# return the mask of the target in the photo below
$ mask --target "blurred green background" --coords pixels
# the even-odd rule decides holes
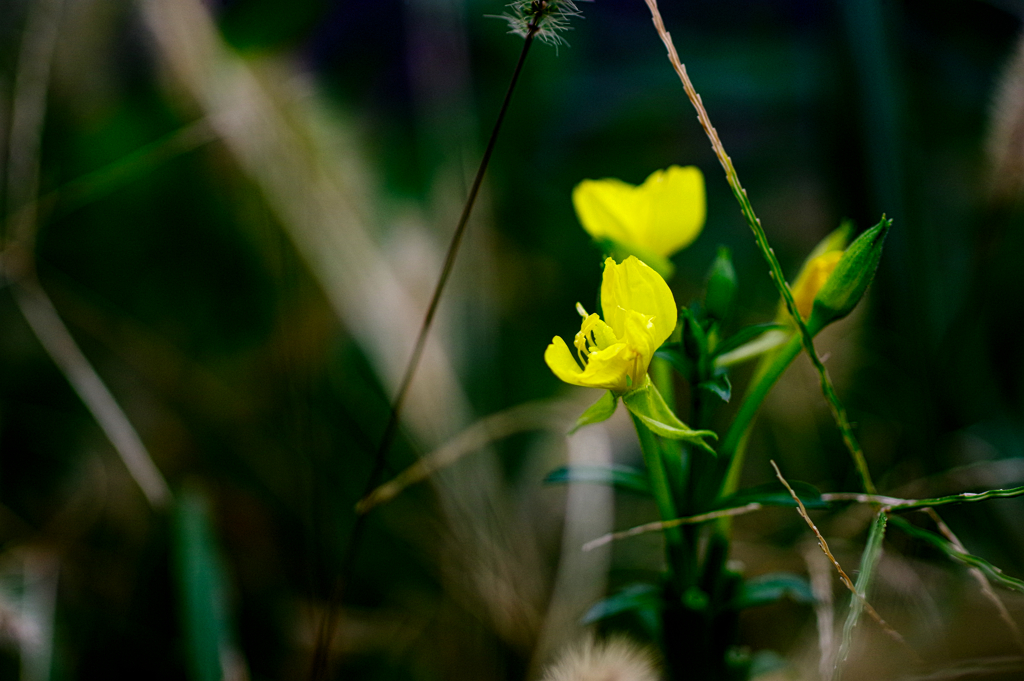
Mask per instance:
[[[499,18],[505,6],[492,0],[0,0],[0,171],[6,276],[0,302],[0,679],[150,678],[305,679],[399,375],[522,43]],[[885,213],[895,220],[878,277],[859,313],[822,338],[822,347],[883,492],[921,497],[1024,482],[1024,286],[1021,282],[1024,68],[1012,69],[1024,4],[1007,0],[663,0],[662,14],[784,267],[792,274],[815,243],[847,217],[864,229]],[[565,510],[574,492],[542,486],[544,474],[574,456],[562,433],[593,394],[559,384],[541,360],[550,337],[575,333],[575,303],[596,300],[600,254],[575,220],[569,192],[583,178],[615,177],[634,183],[670,164],[698,165],[708,181],[708,220],[697,243],[676,256],[675,297],[684,304],[700,295],[706,269],[721,243],[733,249],[742,300],[732,327],[773,319],[777,300],[762,260],[640,0],[584,2],[563,47],[533,46],[487,176],[402,432],[388,459],[388,479],[481,417],[536,399],[570,400],[567,417],[471,454],[371,515],[344,596],[333,656],[339,679],[525,678],[579,631],[580,608],[604,591],[557,600],[573,562]],[[961,571],[919,545],[896,538],[877,605],[935,664],[1014,651],[1011,638]],[[26,201],[37,195],[34,256],[41,289],[140,437],[175,498],[161,509],[147,502],[109,440],[26,320],[13,268]],[[767,482],[772,457],[792,476],[831,491],[855,491],[857,477],[807,367],[796,366],[777,388],[754,433],[746,482]],[[1017,576],[1024,574],[1024,508],[1017,499],[956,508],[943,515],[971,550]],[[794,513],[779,511],[738,523],[737,554],[752,575],[782,566],[801,573],[804,527]],[[814,653],[813,612],[782,603],[749,616],[743,640],[800,659]],[[613,584],[657,573],[657,538],[622,543],[579,575],[611,574]],[[613,424],[576,447],[631,462],[638,456],[627,428]],[[824,520],[854,566],[864,523],[838,515]],[[890,678],[895,652],[863,650],[851,678]],[[654,518],[653,506],[622,498],[609,522],[617,529]]]

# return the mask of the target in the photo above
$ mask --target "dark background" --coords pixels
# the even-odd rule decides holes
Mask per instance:
[[[65,2],[42,129],[37,263],[40,282],[78,343],[136,428],[178,500],[173,510],[151,510],[99,427],[27,324],[7,285],[0,295],[0,678],[13,678],[26,656],[46,662],[54,679],[200,677],[190,664],[203,622],[188,617],[189,555],[221,584],[216,631],[253,679],[304,679],[316,630],[335,583],[395,385],[382,377],[381,353],[400,368],[521,46],[491,0],[226,0],[206,3],[223,44],[249,70],[308,146],[292,150],[299,160],[327,157],[373,249],[398,272],[418,303],[399,344],[340,312],[337,301],[373,292],[344,290],[296,244],[292,217],[313,203],[303,184],[275,191],[216,123],[182,137],[211,107],[174,65],[145,2]],[[815,243],[847,217],[864,229],[885,213],[895,221],[877,278],[860,312],[821,342],[882,492],[918,496],[1010,486],[1024,481],[1024,287],[1020,279],[1024,232],[1012,160],[995,167],[986,153],[994,101],[1020,31],[1021,3],[972,0],[837,1],[663,0],[666,23],[787,273],[794,273]],[[733,249],[742,297],[732,328],[774,318],[776,299],[764,265],[640,0],[584,2],[563,46],[534,45],[499,141],[442,316],[442,336],[469,406],[431,437],[411,426],[395,444],[387,478],[476,418],[531,400],[564,395],[594,399],[559,384],[541,360],[550,337],[575,332],[574,302],[595,300],[600,253],[574,219],[569,192],[583,178],[617,177],[634,184],[671,163],[701,167],[708,187],[708,222],[696,244],[675,256],[674,291],[680,304],[695,298],[719,243]],[[339,670],[371,679],[521,678],[536,666],[537,623],[483,589],[466,599],[443,557],[462,541],[443,491],[421,483],[371,517],[345,594]],[[958,659],[1015,653],[1010,637],[963,571],[894,532],[878,606],[937,667]],[[753,436],[746,482],[771,480],[767,459],[826,491],[855,491],[858,481],[810,373],[798,367],[777,390]],[[564,492],[541,487],[542,475],[565,459],[561,437],[527,433],[495,444],[485,489],[498,489],[518,531],[529,531],[536,574],[508,578],[534,584],[532,611],[543,612],[557,559]],[[970,549],[1014,575],[1024,574],[1021,504],[1009,499],[957,508],[944,516]],[[794,513],[773,512],[737,524],[737,550],[751,575],[781,567],[805,572],[798,548],[805,530]],[[815,649],[811,609],[786,603],[750,615],[744,642],[801,660]],[[6,160],[25,19],[38,1],[0,0],[0,147]],[[885,642],[861,652],[863,678],[887,678],[906,666]],[[824,517],[854,567],[865,525],[837,515]],[[613,583],[655,573],[625,542],[615,549]],[[616,527],[653,519],[652,510],[626,499]],[[627,434],[615,440],[617,458],[636,457]],[[43,622],[39,640],[17,628]],[[509,521],[482,519],[482,528],[505,528]],[[35,602],[53,587],[55,607]]]

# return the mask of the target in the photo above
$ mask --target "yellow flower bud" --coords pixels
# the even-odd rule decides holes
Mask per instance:
[[[816,296],[836,267],[843,254],[841,250],[825,252],[810,259],[801,271],[791,288],[797,308],[801,316],[805,321],[809,319]]]

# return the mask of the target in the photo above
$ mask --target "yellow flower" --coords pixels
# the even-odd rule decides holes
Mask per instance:
[[[642,386],[653,355],[675,329],[677,318],[676,303],[669,287],[658,273],[631,255],[618,265],[609,257],[605,262],[601,291],[601,305],[606,319],[602,320],[597,314],[586,314],[581,305],[576,305],[584,319],[574,341],[582,370],[562,337],[555,337],[545,351],[545,361],[558,378],[568,383],[586,387],[604,388],[620,394]]]
[[[573,203],[582,226],[596,240],[610,240],[626,249],[665,258],[690,244],[699,234],[705,221],[706,209],[704,180],[700,170],[694,166],[686,167],[672,166],[667,169],[653,172],[641,186],[634,186],[616,179],[586,180],[577,185],[573,192]]]
[[[814,256],[807,261],[791,288],[797,308],[801,316],[805,321],[809,319],[817,294],[835,269],[843,254],[843,250],[833,250]]]

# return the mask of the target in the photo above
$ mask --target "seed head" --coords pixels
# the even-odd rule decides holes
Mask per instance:
[[[509,11],[499,17],[508,21],[510,32],[525,38],[531,34],[537,39],[552,45],[569,44],[559,33],[570,30],[569,19],[582,15],[573,0],[516,0],[507,5]]]

